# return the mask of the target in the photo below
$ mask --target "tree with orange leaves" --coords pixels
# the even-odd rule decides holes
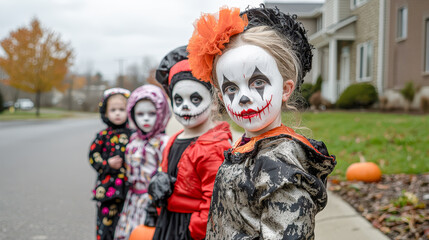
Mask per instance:
[[[73,52],[68,43],[61,42],[60,35],[53,31],[43,28],[37,18],[32,20],[30,27],[21,27],[16,30],[11,32],[9,36],[2,40],[0,44],[7,56],[0,56],[0,67],[6,72],[10,79],[9,80],[10,85],[21,90],[36,94],[36,115],[39,116],[40,104],[40,98],[42,93],[51,91],[54,88],[63,91],[67,88],[64,79],[73,58]]]

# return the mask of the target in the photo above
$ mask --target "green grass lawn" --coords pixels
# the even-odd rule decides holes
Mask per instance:
[[[384,174],[403,173],[422,173],[429,172],[429,115],[408,115],[360,112],[323,112],[321,113],[305,113],[301,114],[301,126],[309,128],[312,132],[305,130],[301,132],[307,136],[315,139],[324,141],[327,146],[330,153],[336,155],[338,162],[333,174],[335,175],[344,176],[347,168],[352,162],[359,162],[361,157],[368,161],[377,163]],[[287,124],[288,114],[283,114],[283,122]]]
[[[85,115],[90,115],[93,113],[83,113],[52,108],[42,108],[40,111],[40,116],[37,117],[34,109],[30,111],[24,111],[18,110],[14,112],[10,112],[6,110],[0,113],[0,121],[26,120],[35,119],[57,119],[75,117],[75,116],[84,114]]]

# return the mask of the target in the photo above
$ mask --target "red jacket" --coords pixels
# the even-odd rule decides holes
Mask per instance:
[[[178,163],[177,181],[175,183],[173,193],[169,198],[167,207],[169,211],[184,213],[192,213],[189,228],[191,235],[193,239],[205,239],[207,222],[214,182],[218,169],[224,160],[224,151],[231,148],[232,135],[227,122],[222,122],[199,137],[196,141],[191,143],[184,151]],[[163,159],[161,165],[162,171],[167,172],[168,164],[168,157],[170,149],[176,138],[184,130],[182,130],[171,137],[163,153]]]

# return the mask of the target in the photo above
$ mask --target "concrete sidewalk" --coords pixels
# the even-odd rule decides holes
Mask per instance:
[[[324,210],[319,213],[316,217],[315,240],[341,240],[345,239],[350,240],[389,240],[389,238],[383,234],[377,229],[372,226],[369,222],[358,213],[347,203],[338,196],[329,191],[328,192],[328,203]],[[182,128],[173,116],[167,127],[166,132],[170,136]],[[231,129],[233,137],[233,142],[241,137],[243,133],[238,132]]]
[[[329,191],[328,192],[328,203],[324,210],[319,213],[316,217],[316,227],[315,232],[316,240],[334,240],[338,239],[357,240],[388,240],[389,238],[375,228],[364,218],[358,213],[347,203],[338,196]]]

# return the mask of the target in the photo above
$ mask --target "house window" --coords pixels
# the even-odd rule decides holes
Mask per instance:
[[[317,31],[318,31],[322,30],[323,26],[323,22],[322,15],[318,17],[317,20]]]
[[[424,54],[425,58],[425,72],[429,72],[429,18],[425,20],[425,50]]]
[[[372,42],[364,42],[366,43],[359,44],[357,48],[357,81],[369,81],[371,77],[373,60],[373,49]]]
[[[351,0],[351,9],[352,9],[356,8],[362,5],[368,1],[366,0]]]
[[[408,11],[406,7],[401,7],[403,8],[398,9],[397,22],[397,38],[400,39],[405,39],[407,36],[407,19]]]

